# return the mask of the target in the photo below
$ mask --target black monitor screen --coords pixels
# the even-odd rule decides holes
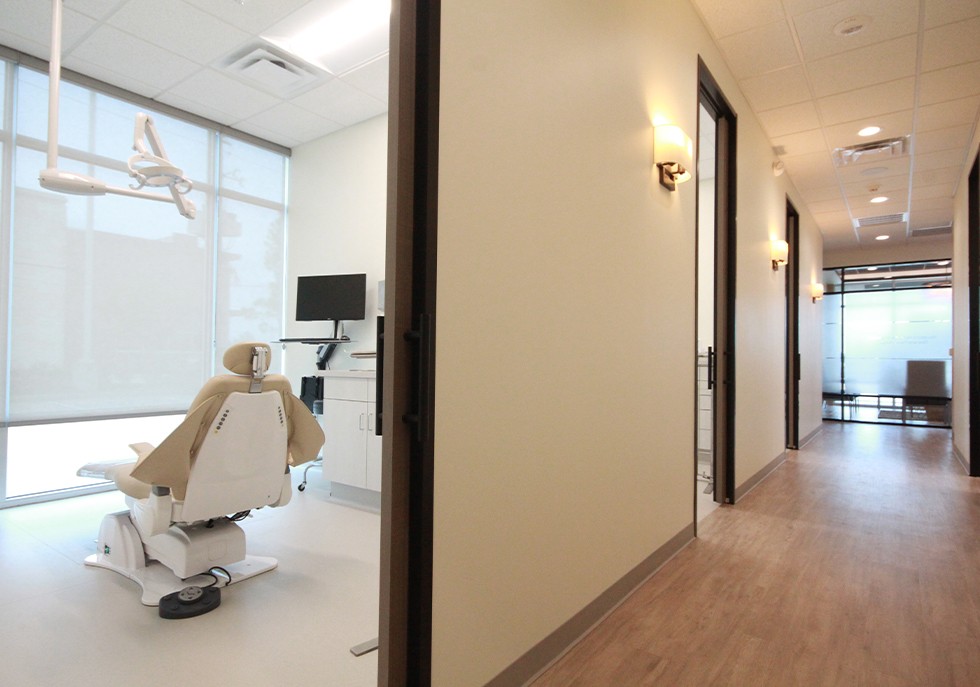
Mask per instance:
[[[366,295],[366,274],[299,276],[297,284],[296,321],[348,320],[361,320],[365,319]]]

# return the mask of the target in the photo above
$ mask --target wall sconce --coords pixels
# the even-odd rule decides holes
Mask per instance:
[[[819,300],[822,300],[824,295],[824,285],[821,283],[811,283],[810,287],[812,302],[815,303]]]
[[[685,182],[691,178],[690,170],[693,166],[693,142],[680,127],[675,125],[661,125],[655,127],[654,136],[654,159],[660,171],[660,184],[671,191],[676,190],[677,184]]]
[[[786,265],[788,260],[788,245],[787,241],[778,239],[772,239],[771,242],[770,248],[772,267],[773,271],[777,271],[780,265]]]

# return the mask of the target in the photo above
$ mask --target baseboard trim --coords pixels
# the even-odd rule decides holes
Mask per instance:
[[[781,454],[774,459],[742,484],[735,489],[735,501],[736,503],[758,485],[786,460],[788,453],[784,450]]]
[[[822,431],[823,427],[823,420],[813,431],[812,431],[803,438],[799,443],[799,448],[803,448],[806,444],[814,438]]]
[[[486,687],[509,687],[529,684],[569,651],[597,625],[624,602],[629,596],[694,539],[694,523],[684,528],[651,555],[562,625],[487,683]]]
[[[969,462],[964,454],[958,448],[954,442],[953,444],[953,452],[954,456],[964,470],[965,474],[970,475],[970,469]]]

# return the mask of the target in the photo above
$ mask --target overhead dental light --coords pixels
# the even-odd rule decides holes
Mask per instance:
[[[136,183],[128,187],[111,186],[98,178],[58,169],[58,128],[61,57],[62,0],[52,0],[51,55],[49,73],[49,100],[47,168],[40,172],[39,180],[41,187],[57,192],[80,195],[97,195],[114,194],[174,203],[181,215],[189,219],[194,219],[196,212],[195,204],[185,195],[192,189],[192,183],[181,170],[170,162],[150,116],[141,112],[136,115],[133,149],[137,152],[127,162],[130,176],[134,178]],[[170,191],[169,195],[142,190],[146,188],[165,188]]]

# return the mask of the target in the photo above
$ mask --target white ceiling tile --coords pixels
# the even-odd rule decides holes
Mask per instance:
[[[739,3],[738,11],[733,11],[730,0],[694,0],[694,4],[705,18],[714,35],[719,38],[751,29],[755,27],[783,19],[784,15],[781,0],[744,0]]]
[[[848,227],[852,227],[851,218],[847,210],[842,212],[820,213],[813,214],[814,220],[822,227],[837,227],[841,228]]]
[[[798,189],[815,188],[822,188],[836,183],[837,176],[828,152],[823,152],[783,158],[787,172]]]
[[[250,35],[180,0],[170,0],[165,4],[155,0],[129,0],[121,9],[109,18],[108,23],[135,36],[199,64],[205,65],[227,54],[251,39]],[[131,59],[140,54],[136,51]]]
[[[870,198],[875,197],[867,193],[847,197],[852,217],[858,218],[863,217],[873,217],[903,213],[907,211],[909,206],[908,191],[896,192],[888,195],[889,201],[878,203],[871,203]]]
[[[231,126],[236,119],[235,115],[229,114],[198,100],[191,98],[184,98],[170,92],[166,92],[155,98],[160,102],[195,114],[220,124]]]
[[[879,177],[869,181],[852,181],[842,185],[843,190],[847,197],[854,197],[863,194],[872,194],[877,193],[887,195],[899,192],[908,194],[909,182],[909,178],[908,174],[893,176]]]
[[[837,184],[830,186],[810,188],[800,191],[801,195],[808,204],[812,202],[823,201],[842,198],[841,188]]]
[[[120,4],[120,0],[63,0],[63,5],[66,10],[70,9],[77,11],[97,20],[102,20],[115,11]]]
[[[917,186],[913,191],[912,196],[913,201],[926,198],[946,198],[952,201],[956,188],[954,183],[942,183],[944,184],[926,185]]]
[[[916,198],[912,206],[918,211],[928,211],[932,210],[939,211],[944,211],[948,208],[952,208],[952,198],[948,197],[926,197],[922,198]]]
[[[154,98],[164,89],[157,84],[133,78],[128,75],[119,73],[100,65],[81,60],[75,57],[68,57],[62,65],[66,68],[142,96]]]
[[[807,66],[815,96],[820,97],[858,89],[877,83],[915,75],[917,43],[916,35],[907,35],[810,62]]]
[[[819,8],[835,4],[841,0],[783,0],[783,4],[789,16],[794,16],[806,13]]]
[[[872,141],[899,137],[911,134],[913,129],[914,109],[906,110],[885,115],[871,116],[866,118],[825,127],[828,144],[831,149],[865,143]],[[860,137],[857,132],[869,125],[880,126],[881,132],[869,137]]]
[[[838,168],[838,173],[842,183],[865,183],[870,184],[889,177],[902,176],[908,178],[911,160],[910,156],[906,155],[900,157],[871,163],[850,165]]]
[[[798,53],[787,23],[782,20],[720,39],[719,44],[733,71],[742,78],[758,75],[794,65],[799,63]]]
[[[274,130],[270,130],[254,124],[239,123],[234,129],[289,148],[294,148],[303,143],[304,141],[285,132],[281,126]]]
[[[922,73],[920,80],[920,104],[924,105],[942,102],[967,96],[980,94],[980,61],[975,61],[940,70]]]
[[[915,154],[914,165],[915,171],[920,172],[926,172],[946,167],[958,167],[962,168],[965,162],[966,154],[964,149],[955,149],[951,150],[945,150],[920,154]]]
[[[758,113],[759,118],[770,138],[780,137],[790,134],[814,129],[820,127],[820,122],[816,109],[810,100],[802,103],[773,109]]]
[[[825,125],[830,125],[862,119],[909,109],[914,103],[915,78],[908,78],[878,84],[861,89],[818,99],[817,103]]]
[[[214,0],[184,0],[189,4],[217,17],[227,23],[251,34],[259,34],[301,7],[318,4],[309,0],[246,0],[239,2],[228,0],[221,2]]]
[[[264,92],[246,85],[209,68],[197,73],[173,87],[159,98],[164,99],[171,96],[194,102],[207,103],[209,108],[225,114],[221,121],[225,122],[229,121],[234,122],[244,120],[279,103],[280,100]]]
[[[819,215],[825,215],[831,213],[848,213],[848,208],[843,198],[838,195],[837,198],[819,201],[813,201],[808,203],[808,209],[812,214]]]
[[[275,132],[278,137],[287,137],[299,141],[308,141],[341,129],[342,125],[319,116],[288,102],[284,102],[240,122],[235,127],[248,131],[250,127],[257,127],[269,132]]]
[[[346,73],[340,79],[346,83],[385,103],[388,103],[389,71],[389,56],[386,54],[362,66]]]
[[[976,0],[925,0],[925,28],[932,28],[944,24],[960,21],[967,18],[980,15],[980,2]]]
[[[916,134],[916,140],[914,144],[916,154],[929,153],[956,148],[961,150],[969,146],[973,131],[973,125],[963,125],[942,129],[937,129]]]
[[[923,71],[931,71],[959,64],[980,60],[980,16],[925,31],[923,50],[922,67]]]
[[[819,129],[796,133],[774,138],[771,141],[773,146],[779,146],[783,147],[785,151],[782,155],[787,156],[794,156],[819,152],[826,152],[828,149],[824,139],[823,131]]]
[[[146,84],[158,93],[190,75],[197,69],[197,65],[192,62],[110,26],[102,25],[91,34],[85,42],[66,55],[64,64],[85,73],[86,65],[94,65],[107,73],[122,73],[128,84],[134,81]],[[131,66],[138,54],[139,68],[133,70]],[[97,77],[115,83],[104,76]]]
[[[0,0],[0,29],[6,34],[21,38],[5,44],[18,49],[22,49],[17,43],[21,43],[32,48],[28,53],[46,60],[50,58],[51,14],[51,3],[40,0]],[[65,7],[62,18],[62,53],[68,51],[82,39],[97,23],[93,18]]]
[[[960,180],[964,170],[958,165],[926,170],[914,169],[912,174],[914,186],[938,184],[943,183],[957,184]]]
[[[802,66],[797,65],[758,76],[744,79],[740,82],[741,89],[755,112],[759,112],[802,102],[810,99],[811,95]]]
[[[326,84],[294,98],[293,103],[327,119],[338,122],[346,126],[359,122],[387,111],[386,104],[349,85],[337,78]]]
[[[910,210],[909,217],[909,224],[911,228],[924,228],[942,226],[947,226],[952,223],[953,215],[952,209],[928,210],[918,210],[914,207]]]
[[[920,107],[916,127],[919,132],[965,124],[974,125],[980,104],[980,95],[927,106]]]
[[[918,18],[918,0],[847,0],[798,15],[792,19],[806,59],[812,60],[855,49],[900,36],[916,33]],[[871,20],[862,31],[846,36],[836,34],[834,28],[838,23],[856,16],[869,16]]]

